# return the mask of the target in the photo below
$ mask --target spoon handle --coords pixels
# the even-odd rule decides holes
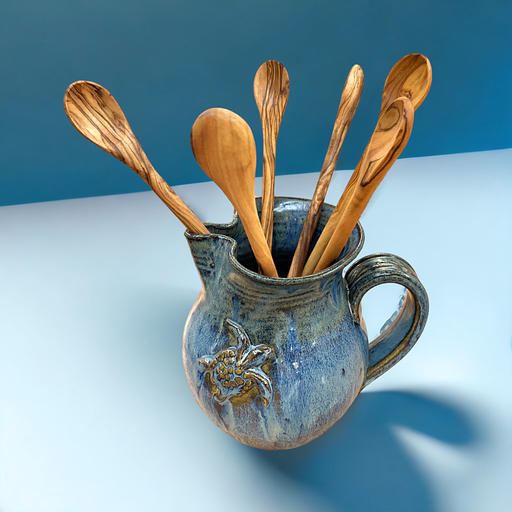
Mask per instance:
[[[340,218],[325,249],[322,254],[320,259],[314,270],[315,273],[325,269],[337,259],[346,243],[371,197],[407,144],[412,130],[414,115],[414,109],[409,99],[405,98],[399,98],[387,109],[386,114],[392,109],[398,109],[395,126],[385,126],[386,130],[396,129],[396,135],[389,151],[379,152],[375,160],[371,149],[363,156],[365,160],[361,166],[359,179],[351,191],[346,207],[340,211]]]
[[[236,209],[236,201],[231,201],[240,218],[254,255],[259,266],[264,275],[270,277],[279,277],[276,267],[259,221],[256,206],[254,199],[249,199],[238,204]]]
[[[307,255],[320,215],[323,204],[332,176],[345,136],[358,107],[364,84],[364,75],[360,66],[354,65],[349,73],[342,94],[330,142],[313,196],[311,203],[288,274],[289,278],[296,277],[302,274]]]
[[[142,155],[146,161],[146,165],[142,167],[129,167],[133,170],[143,179],[162,201],[192,234],[211,234],[205,226],[186,204],[174,191],[153,167],[143,152]]]
[[[326,224],[305,264],[302,272],[302,276],[306,276],[312,274],[331,238],[347,206],[350,197],[356,187],[361,166],[365,162],[367,153],[368,146],[367,146],[357,165],[338,202]]]
[[[191,233],[198,234],[209,234],[210,232],[192,211],[174,191],[157,171],[153,167],[132,131],[130,129],[125,135],[117,144],[116,151],[120,151],[118,156],[112,152],[114,156],[124,163],[144,180],[147,184],[170,210]]]

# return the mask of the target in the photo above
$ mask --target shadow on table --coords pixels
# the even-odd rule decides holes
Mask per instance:
[[[466,414],[452,405],[424,395],[410,393],[385,391],[381,392],[364,392],[356,400],[345,416],[320,438],[298,449],[283,451],[253,450],[264,465],[269,465],[300,485],[305,486],[331,504],[335,510],[384,512],[432,512],[437,509],[433,494],[416,461],[407,452],[393,431],[394,426],[404,427],[413,431],[451,445],[468,445],[478,442],[478,434]]]

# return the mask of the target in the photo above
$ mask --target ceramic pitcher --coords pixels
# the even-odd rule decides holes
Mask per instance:
[[[233,223],[223,225],[209,224],[210,235],[185,234],[203,286],[186,322],[183,340],[183,360],[188,383],[197,402],[215,424],[236,439],[250,446],[266,449],[287,449],[301,446],[322,434],[343,415],[363,388],[398,362],[413,346],[423,330],[428,314],[427,294],[410,265],[399,257],[387,254],[377,254],[363,258],[351,266],[344,276],[344,268],[360,253],[364,240],[363,228],[358,224],[337,261],[327,269],[311,276],[296,278],[272,278],[260,275],[242,225],[235,212]],[[369,344],[360,313],[360,300],[369,289],[382,283],[399,283],[407,289],[404,305],[390,327]],[[293,198],[275,198],[273,252],[279,275],[286,275],[309,207],[309,201]],[[315,234],[314,244],[332,212],[333,206],[325,205]]]

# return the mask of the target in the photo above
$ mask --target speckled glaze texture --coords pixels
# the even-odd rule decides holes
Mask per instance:
[[[343,278],[343,270],[360,252],[364,239],[362,227],[357,225],[337,262],[322,272],[302,278],[270,278],[259,274],[242,225],[235,214],[233,222],[226,225],[207,225],[212,235],[197,235],[185,232],[203,286],[186,322],[183,340],[183,358],[186,375],[194,397],[207,415],[215,424],[242,443],[262,449],[287,449],[301,446],[322,434],[344,414],[363,387],[390,368],[410,350],[423,330],[428,312],[427,296],[414,271],[405,261],[392,255],[380,254],[364,258],[352,266]],[[389,329],[369,346],[365,330],[360,326],[359,307],[362,296],[372,287],[387,282],[401,283],[409,290],[403,308]],[[279,275],[286,275],[309,207],[309,201],[292,198],[275,198],[273,252]],[[332,206],[324,205],[313,243],[317,240],[332,211]]]

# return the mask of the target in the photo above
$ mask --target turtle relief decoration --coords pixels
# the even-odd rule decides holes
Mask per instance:
[[[237,323],[229,319],[225,321],[234,332],[236,345],[223,349],[212,356],[204,356],[198,360],[199,368],[203,371],[211,393],[215,401],[222,405],[226,404],[228,400],[232,400],[247,394],[252,391],[251,396],[255,397],[260,396],[263,405],[267,406],[273,401],[273,389],[271,380],[262,368],[266,364],[272,361],[274,357],[274,352],[271,346],[263,344],[253,345],[247,332]]]

